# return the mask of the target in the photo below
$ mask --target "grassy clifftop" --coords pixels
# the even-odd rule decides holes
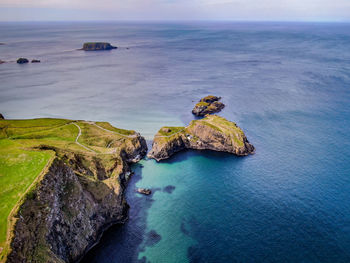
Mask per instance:
[[[122,162],[121,155],[130,158],[135,158],[135,145],[140,144],[139,135],[134,131],[118,129],[105,122],[96,122],[77,121],[62,119],[49,119],[16,120],[0,120],[0,243],[0,262],[7,252],[14,221],[14,217],[26,196],[36,184],[41,174],[45,172],[54,158],[59,157],[68,162],[72,156],[82,156],[85,162],[93,161],[97,164],[89,171],[96,180],[100,180],[97,170],[101,167],[118,175],[122,172],[123,167],[116,164]],[[108,185],[113,185],[113,190],[118,191],[117,180],[113,179],[113,183],[108,182],[114,174],[110,174],[101,179]]]

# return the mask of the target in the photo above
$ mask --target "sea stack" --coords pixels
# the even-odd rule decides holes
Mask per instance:
[[[158,161],[169,158],[171,156],[175,153],[185,149],[208,150],[218,151],[231,153],[240,156],[245,156],[254,153],[255,149],[253,145],[250,144],[243,131],[236,124],[216,115],[208,115],[204,118],[199,120],[194,120],[186,127],[164,127],[160,129],[154,138],[151,151],[148,153],[148,157]]]
[[[197,116],[204,116],[208,114],[216,113],[221,111],[221,110],[226,106],[222,103],[218,101],[222,98],[220,97],[215,96],[211,95],[209,95],[203,98],[197,103],[192,111],[193,114]]]
[[[83,44],[83,46],[82,50],[87,51],[97,51],[106,50],[117,49],[117,47],[113,46],[109,43],[105,42],[87,42]]]

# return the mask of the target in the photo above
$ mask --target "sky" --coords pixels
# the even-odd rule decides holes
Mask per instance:
[[[65,21],[80,20],[138,20],[142,21],[187,20],[220,20],[251,21],[346,21],[350,21],[350,0],[0,0],[0,21],[57,21],[61,20]]]

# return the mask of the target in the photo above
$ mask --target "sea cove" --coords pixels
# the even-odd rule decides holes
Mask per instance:
[[[127,187],[126,198],[130,206],[129,219],[124,226],[114,226],[105,233],[100,242],[85,258],[84,262],[245,262],[348,262],[350,258],[350,191],[350,140],[347,132],[350,128],[349,90],[350,82],[350,24],[332,23],[239,23],[209,22],[187,23],[53,23],[0,23],[0,61],[15,61],[18,57],[38,58],[41,63],[20,65],[14,62],[0,64],[0,111],[7,119],[45,117],[109,122],[116,127],[138,131],[146,138],[150,150],[154,134],[163,126],[185,127],[195,118],[191,112],[195,104],[203,97],[209,94],[220,96],[225,106],[218,115],[237,123],[257,150],[254,155],[239,157],[226,153],[190,150],[178,153],[158,163],[154,160],[145,159],[131,167],[134,173]],[[86,41],[106,41],[119,48],[111,51],[87,52],[78,50]],[[137,188],[151,189],[152,193],[147,196],[136,193]]]

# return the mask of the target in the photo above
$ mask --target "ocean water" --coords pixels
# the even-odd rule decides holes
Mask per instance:
[[[304,23],[162,23],[155,24],[128,23],[0,23],[0,34],[0,59],[10,61],[22,56],[42,60],[40,64],[19,65],[12,63],[0,64],[0,112],[8,118],[58,117],[106,121],[116,126],[140,131],[150,143],[157,130],[164,125],[185,125],[193,119],[191,109],[196,101],[208,94],[220,95],[226,106],[220,115],[237,123],[245,132],[249,140],[256,148],[256,154],[248,157],[236,157],[229,154],[206,151],[184,151],[161,163],[146,159],[133,166],[135,173],[127,188],[127,200],[131,207],[129,221],[123,226],[115,226],[107,231],[99,244],[84,258],[83,262],[296,262],[350,262],[350,24]],[[117,50],[98,52],[78,51],[84,41],[108,41],[118,46]],[[134,192],[137,187],[152,188],[152,196],[142,196]]]

